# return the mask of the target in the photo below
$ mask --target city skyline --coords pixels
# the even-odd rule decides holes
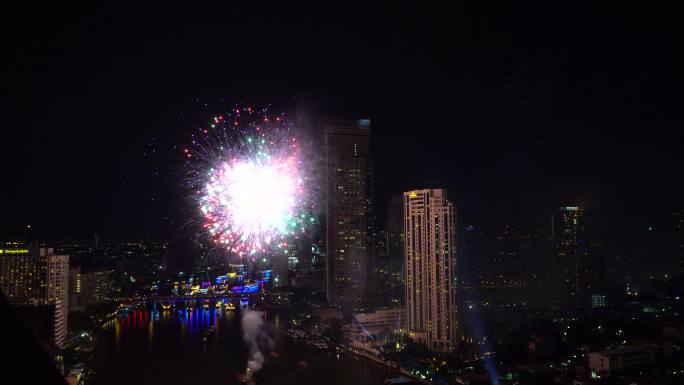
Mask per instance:
[[[225,2],[217,5],[175,4],[10,4],[4,30],[6,57],[0,159],[0,339],[11,351],[0,360],[0,383],[76,385],[165,384],[260,384],[567,385],[684,384],[684,129],[680,11],[669,4],[483,3],[254,4]]]

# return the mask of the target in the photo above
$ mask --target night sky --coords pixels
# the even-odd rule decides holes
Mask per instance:
[[[320,115],[372,118],[376,202],[382,214],[388,195],[412,188],[446,187],[466,222],[517,220],[531,212],[543,213],[563,204],[578,204],[601,212],[615,221],[646,221],[684,204],[682,163],[682,92],[684,85],[680,13],[648,3],[636,8],[626,4],[602,8],[569,2],[565,6],[501,4],[463,5],[450,9],[414,4],[371,8],[344,2],[339,7],[277,5],[251,8],[191,8],[191,4],[154,6],[136,5],[44,5],[8,10],[2,27],[4,59],[2,151],[1,236],[21,235],[26,224],[32,224],[36,237],[137,237],[170,238],[177,232],[185,203],[178,190],[178,152],[172,148],[213,113],[240,101],[308,116],[314,123]]]

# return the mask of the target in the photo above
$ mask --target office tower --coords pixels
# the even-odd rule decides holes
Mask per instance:
[[[456,253],[455,234],[456,222],[453,205],[447,200],[446,189],[425,189],[405,192],[404,197],[405,271],[405,295],[407,328],[410,336],[418,342],[425,344],[432,350],[441,351],[450,351],[454,347],[456,327],[456,295],[454,263]]]
[[[380,307],[403,307],[404,288],[403,265],[403,232],[395,230],[380,230],[376,237],[376,256],[373,268],[372,280],[374,284],[373,290],[374,304]]]
[[[105,270],[98,270],[90,271],[84,270],[80,267],[70,268],[69,277],[69,309],[76,311],[83,311],[89,306],[99,304],[106,300],[109,292],[109,273]]]
[[[586,281],[584,274],[588,257],[585,235],[584,211],[578,207],[560,207],[557,213],[552,217],[553,255],[553,290],[556,301],[562,306],[572,310],[581,310],[589,304],[590,299],[585,289]]]
[[[372,175],[369,154],[370,120],[341,120],[325,119],[323,125],[325,148],[326,198],[326,225],[327,267],[326,288],[328,301],[332,304],[340,305],[351,310],[364,307],[368,298],[368,279],[373,250],[371,243],[371,219]]]

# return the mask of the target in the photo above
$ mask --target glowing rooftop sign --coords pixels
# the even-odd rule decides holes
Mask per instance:
[[[27,254],[29,253],[29,249],[0,249],[0,254]]]

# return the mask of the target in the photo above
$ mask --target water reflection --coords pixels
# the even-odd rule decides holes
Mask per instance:
[[[105,331],[113,331],[115,345],[119,346],[128,335],[144,333],[150,344],[155,340],[159,323],[167,323],[171,321],[178,325],[181,339],[185,340],[188,333],[191,338],[206,336],[207,330],[214,334],[220,334],[222,328],[220,320],[225,316],[229,322],[233,320],[235,310],[227,310],[222,301],[217,305],[213,304],[208,309],[196,302],[179,302],[176,306],[165,308],[154,305],[148,310],[139,309],[121,313],[120,317],[104,324]]]
[[[162,306],[149,305],[147,309],[132,310],[123,317],[107,323],[105,333],[98,337],[93,365],[96,374],[92,381],[94,385],[143,384],[185,385],[190,384],[237,384],[236,373],[244,371],[248,351],[242,337],[239,302],[234,310],[228,310],[225,302],[217,307],[214,302],[206,310],[201,302],[178,302],[167,309]],[[267,358],[263,369],[257,376],[259,385],[278,384],[282,385],[332,384],[352,383],[365,384],[382,384],[385,378],[393,377],[392,373],[373,364],[344,355],[338,355],[333,351],[319,351],[284,336],[282,332],[290,327],[287,317],[264,313],[268,328],[273,331],[275,339],[274,356],[264,351]],[[299,361],[306,361],[309,366],[306,370],[299,366]]]

